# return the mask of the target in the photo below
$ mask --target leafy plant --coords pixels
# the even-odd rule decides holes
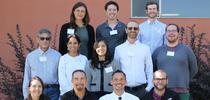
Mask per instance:
[[[190,27],[188,25],[187,28],[181,28],[181,39],[180,37],[181,42],[190,46],[194,52],[196,56],[198,65],[198,72],[197,74],[192,81],[190,85],[190,90],[194,100],[209,100],[210,96],[210,83],[209,85],[210,79],[210,51],[210,44],[207,40],[205,36],[208,34],[206,33],[204,33],[196,34],[194,30],[195,30],[196,25],[195,24]],[[189,33],[185,31],[187,30],[184,29],[188,29],[189,31]]]
[[[0,89],[1,93],[2,93],[7,96],[7,99],[12,100],[21,100],[23,99],[22,92],[23,73],[24,72],[25,60],[26,54],[27,54],[36,48],[35,44],[31,36],[27,35],[26,34],[26,38],[29,44],[27,46],[23,41],[24,39],[21,32],[20,31],[19,25],[16,25],[16,35],[14,39],[14,36],[12,34],[8,33],[7,34],[8,40],[9,40],[7,44],[13,49],[14,53],[16,59],[11,60],[14,62],[15,66],[16,67],[11,67],[6,65],[2,62],[2,58],[0,56]],[[54,36],[53,43],[53,48],[57,49],[56,48],[55,44],[56,42],[56,31]],[[56,25],[56,29],[57,31],[57,27]],[[27,43],[26,41],[25,43]]]

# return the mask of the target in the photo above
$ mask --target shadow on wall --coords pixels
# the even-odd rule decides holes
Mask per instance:
[[[8,43],[7,43],[15,52],[16,59],[13,59],[13,62],[16,66],[13,68],[17,70],[12,70],[10,66],[5,65],[5,64],[6,63],[2,62],[2,58],[0,56],[0,90],[2,94],[7,96],[8,99],[17,100],[21,100],[23,99],[22,92],[22,84],[24,67],[25,59],[25,55],[36,48],[36,47],[32,38],[28,35],[26,35],[26,37],[30,45],[26,45],[23,41],[23,37],[21,32],[20,31],[19,25],[17,25],[16,28],[16,36],[13,36],[9,33],[7,33],[8,39]],[[181,35],[180,39],[181,43],[182,43],[186,44],[192,48],[196,56],[197,57],[199,70],[197,75],[196,75],[192,81],[190,86],[192,95],[194,100],[208,100],[209,97],[210,99],[210,84],[209,86],[210,78],[210,68],[207,66],[210,66],[210,44],[206,39],[205,37],[207,33],[195,33],[195,29],[196,25],[191,25],[193,26],[181,27]],[[52,47],[56,49],[55,43],[56,45],[57,31],[57,27],[56,25],[55,32],[53,38],[53,42],[52,40],[53,45]],[[187,29],[191,30],[188,32],[185,30]]]

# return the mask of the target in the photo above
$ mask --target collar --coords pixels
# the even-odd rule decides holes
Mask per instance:
[[[83,98],[85,98],[89,93],[89,92],[85,87],[85,94]],[[76,95],[76,93],[73,88],[72,91],[73,96],[78,97],[76,98],[80,98]]]
[[[147,23],[150,24],[155,24],[159,22],[157,19],[153,22],[152,22],[148,19],[147,18]]]
[[[121,24],[119,24],[120,22],[117,18],[117,23],[115,27],[116,28],[117,27],[121,27]],[[105,26],[107,28],[109,28],[109,25],[107,20],[106,19]]]
[[[140,43],[137,38],[136,40],[133,44],[129,43],[129,41],[127,39],[125,43],[129,45],[135,45]]]
[[[40,46],[38,49],[38,50],[40,54],[47,54],[50,50],[51,48],[49,46],[48,50],[44,52],[45,51],[41,50]]]
[[[120,97],[124,97],[125,93],[125,91],[122,92],[124,93],[120,96],[118,96],[113,90],[112,94],[113,96],[119,98]]]

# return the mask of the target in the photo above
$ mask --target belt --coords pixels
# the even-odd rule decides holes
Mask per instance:
[[[59,88],[59,85],[57,84],[44,84],[44,88]]]
[[[138,90],[139,90],[146,87],[147,84],[141,84],[143,85],[139,85],[134,87],[125,86],[125,89],[128,90],[135,90],[133,91]]]

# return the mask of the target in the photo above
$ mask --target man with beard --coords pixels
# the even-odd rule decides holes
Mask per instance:
[[[149,3],[148,1],[145,7],[146,10],[145,10],[148,17],[148,19],[144,22],[139,25],[139,27],[141,30],[139,36],[139,38],[140,42],[141,42],[148,45],[150,48],[152,54],[156,48],[162,46],[164,44],[165,40],[165,29],[166,25],[163,23],[157,20],[157,18],[159,11],[159,7],[158,3],[153,1],[149,1]]]
[[[61,100],[98,100],[98,99],[95,95],[94,93],[89,92],[86,88],[87,84],[87,80],[86,73],[82,70],[75,70],[72,74],[72,81],[71,81],[73,85],[73,90],[70,91],[66,93],[62,96]]]
[[[166,32],[167,44],[156,49],[154,52],[152,56],[153,61],[154,69],[161,69],[165,71],[167,73],[168,77],[168,88],[169,88],[179,94],[181,100],[189,100],[190,95],[189,90],[189,84],[190,80],[194,77],[198,70],[197,65],[197,61],[195,55],[192,50],[192,49],[187,46],[183,44],[179,43],[179,35],[180,29],[178,25],[174,24],[169,24],[166,28]]]
[[[151,54],[149,47],[146,45],[141,43],[137,40],[137,36],[139,31],[138,23],[134,21],[132,21],[127,24],[126,33],[127,31],[127,41],[124,43],[116,47],[115,51],[115,55],[114,57],[115,59],[121,66],[122,71],[125,72],[125,73],[127,77],[127,84],[125,88],[125,91],[137,96],[138,97],[141,99],[144,95],[145,93],[151,91],[149,90],[153,87],[152,83],[153,75],[153,67],[152,63]]]
[[[162,70],[156,70],[158,71],[154,72],[153,76],[153,80],[154,88],[148,93],[144,96],[143,100],[180,100],[179,96],[174,92],[166,88],[166,87],[168,83],[168,81],[166,73]]]
[[[139,98],[131,94],[124,91],[125,86],[127,82],[126,80],[126,76],[124,72],[119,70],[115,71],[112,75],[112,79],[111,83],[113,87],[113,91],[114,90],[111,94],[107,94],[101,97],[99,100],[139,100]]]

